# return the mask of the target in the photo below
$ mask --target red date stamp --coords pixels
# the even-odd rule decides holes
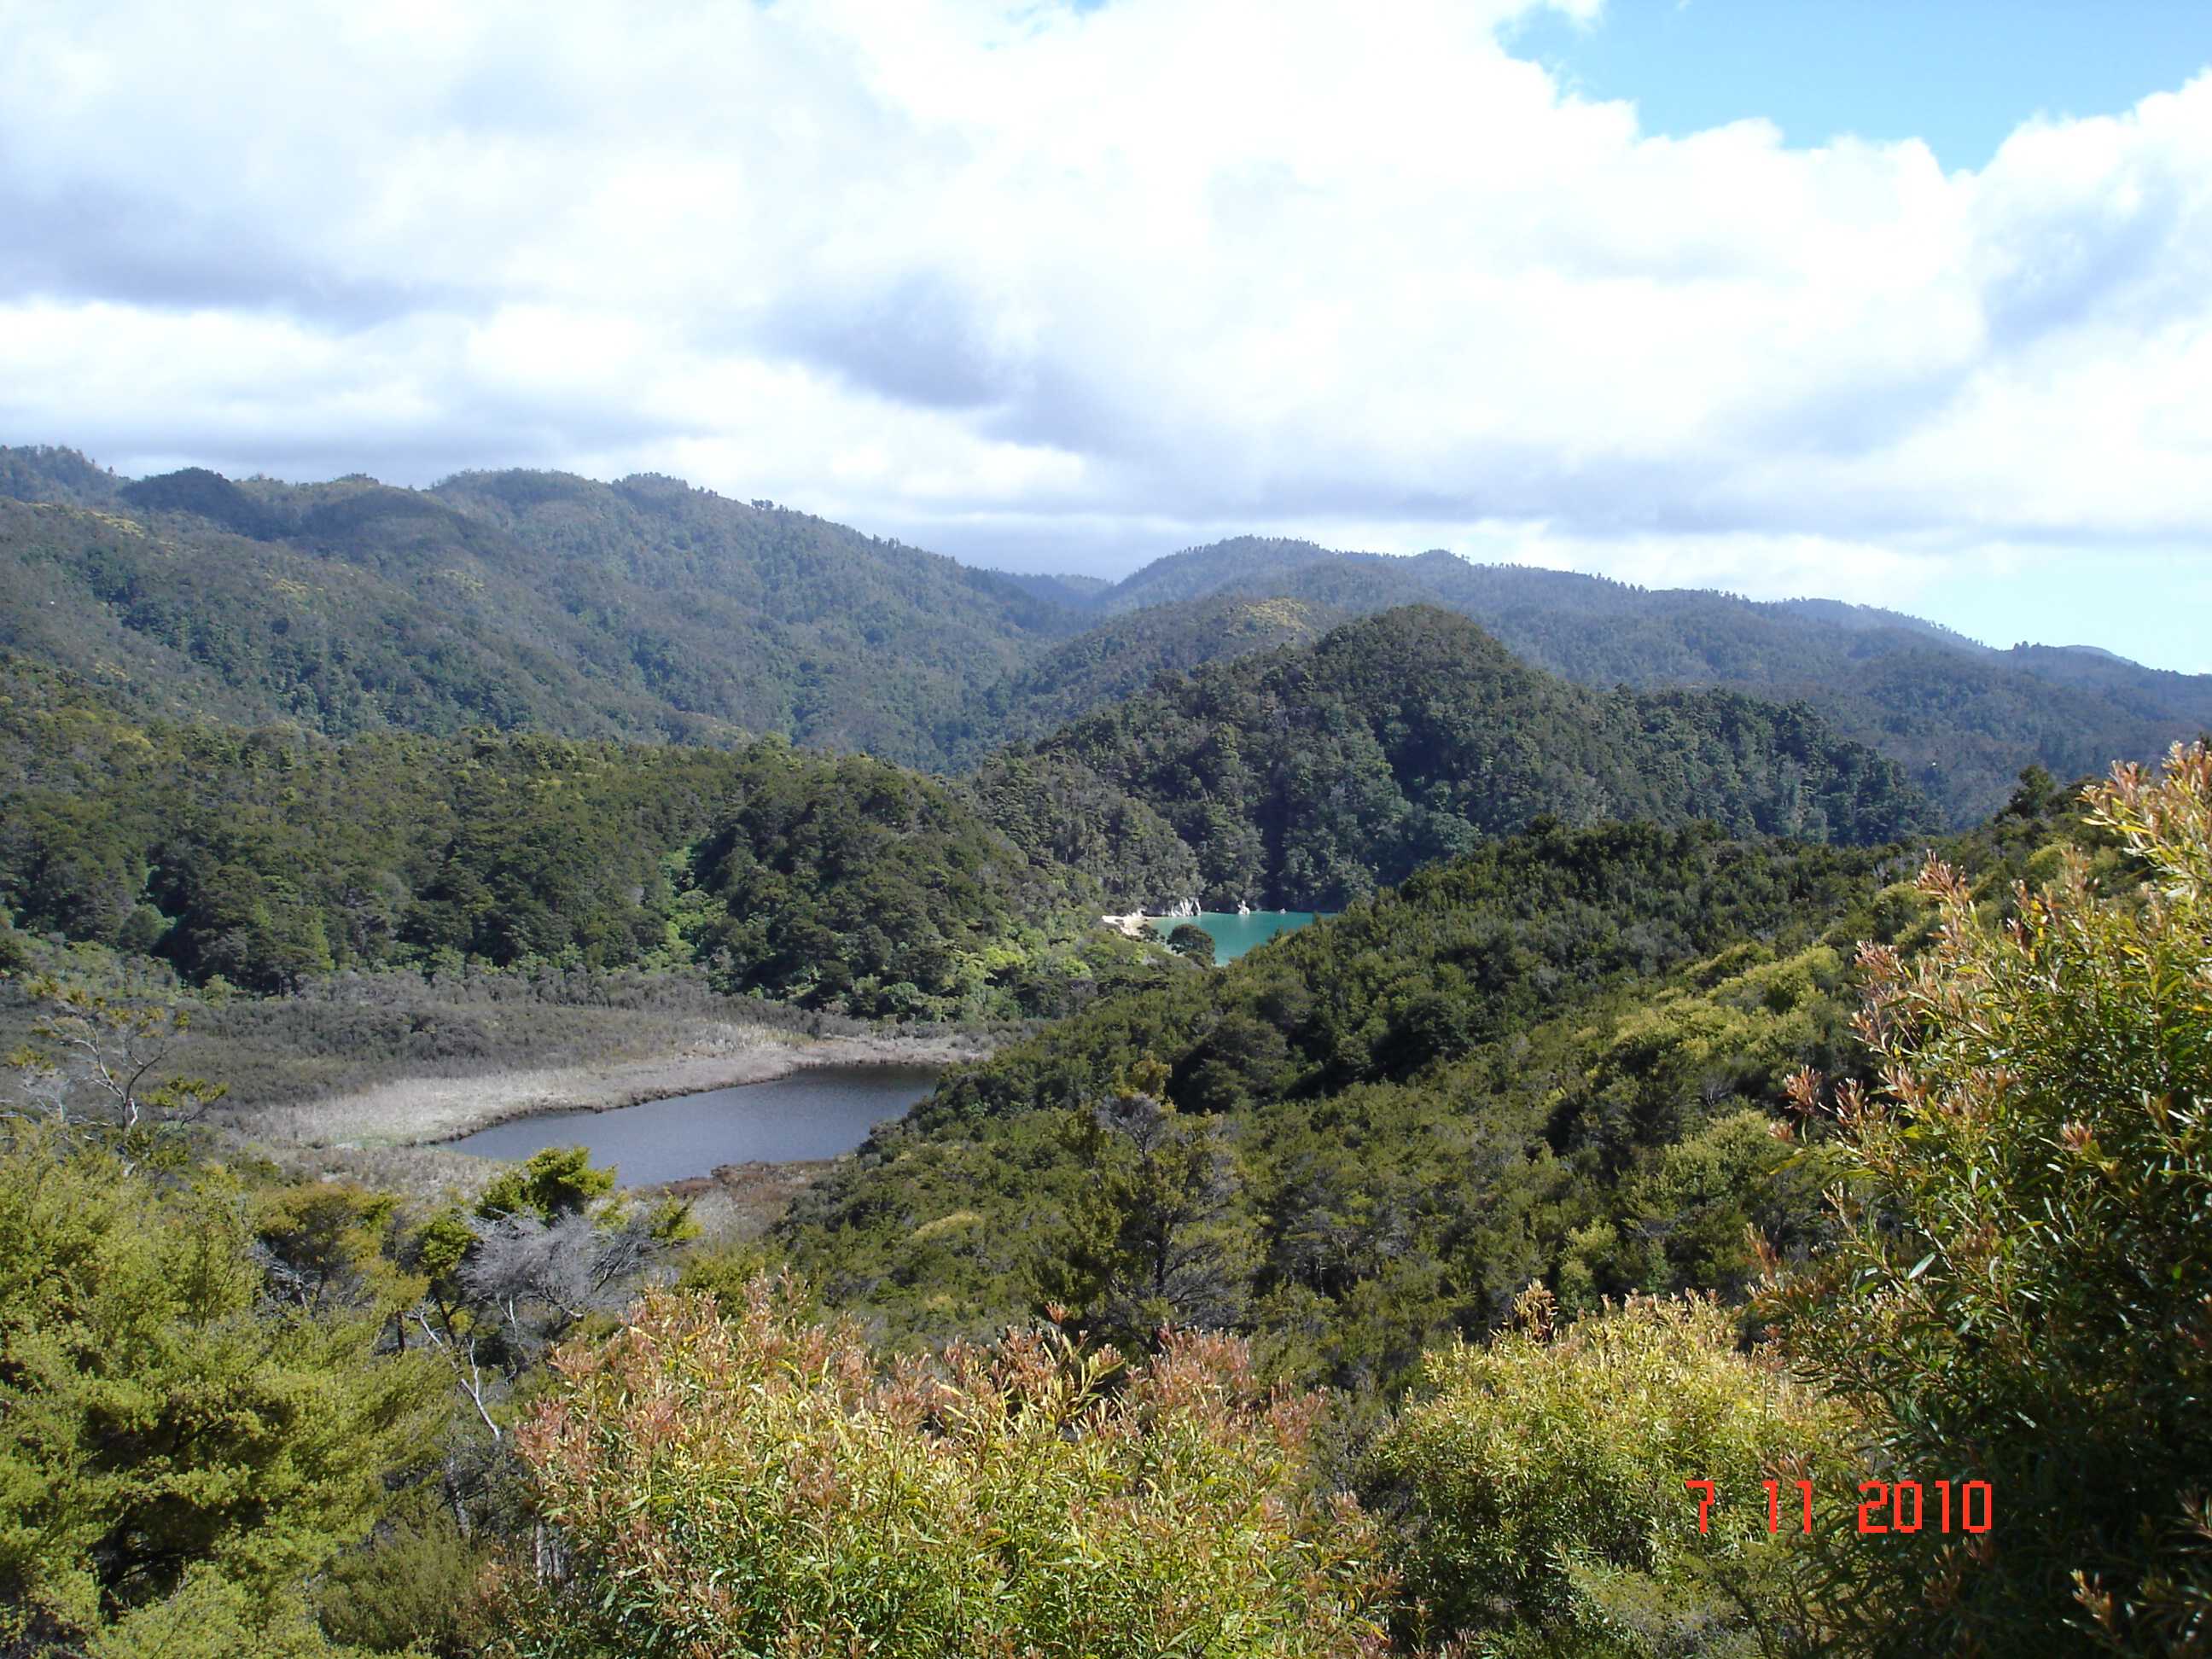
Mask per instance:
[[[1988,1481],[1972,1480],[1956,1484],[1948,1480],[1886,1481],[1870,1480],[1859,1483],[1856,1531],[1862,1535],[1923,1532],[1987,1534],[1993,1525],[1993,1492]],[[1801,1480],[1787,1483],[1771,1479],[1764,1481],[1767,1528],[1771,1534],[1790,1530],[1809,1534],[1814,1530],[1814,1482]],[[1717,1495],[1715,1481],[1686,1478],[1684,1487],[1698,1501],[1698,1531],[1707,1534]]]

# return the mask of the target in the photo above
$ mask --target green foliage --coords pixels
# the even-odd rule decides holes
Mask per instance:
[[[988,757],[962,786],[990,823],[1037,859],[1082,872],[1100,884],[1107,904],[1127,908],[1153,895],[1188,895],[1200,886],[1197,860],[1190,848],[1154,807],[1135,799],[1073,756],[1011,749]]]
[[[1732,1317],[1711,1299],[1643,1299],[1607,1307],[1554,1332],[1550,1297],[1534,1288],[1521,1299],[1516,1327],[1483,1345],[1454,1344],[1424,1358],[1420,1394],[1376,1448],[1371,1476],[1403,1505],[1406,1528],[1397,1541],[1411,1625],[1465,1640],[1473,1653],[1583,1656],[1747,1655],[1796,1648],[1814,1634],[1795,1585],[1796,1480],[1811,1479],[1824,1492],[1854,1480],[1840,1416],[1785,1376],[1770,1355],[1740,1353]],[[1779,1480],[1794,1525],[1771,1534],[1763,1481]],[[1698,1497],[1684,1481],[1711,1480],[1716,1497],[1704,1534],[1698,1528]]]
[[[48,501],[88,507],[112,501],[119,483],[112,472],[95,465],[79,452],[70,448],[42,445],[0,447],[0,495],[22,501]]]
[[[614,1188],[615,1171],[592,1166],[587,1146],[545,1147],[520,1165],[504,1170],[486,1187],[476,1206],[477,1214],[488,1218],[527,1211],[546,1222],[583,1211]]]
[[[104,1152],[66,1151],[47,1133],[19,1132],[0,1152],[0,1631],[11,1641],[100,1634],[95,1652],[317,1651],[306,1634],[226,1648],[213,1630],[306,1631],[297,1588],[323,1561],[365,1534],[385,1503],[386,1476],[417,1455],[434,1419],[440,1379],[418,1358],[380,1352],[384,1310],[327,1308],[311,1313],[270,1293],[242,1194],[217,1171],[176,1187],[131,1173]],[[160,1645],[185,1630],[200,1630],[196,1649]]]
[[[168,1133],[196,1120],[227,1092],[222,1085],[168,1070],[171,1055],[190,1025],[189,1012],[155,988],[140,982],[106,990],[43,974],[28,981],[23,991],[34,1012],[27,1043],[7,1054],[5,1064],[16,1073],[27,1111],[64,1131],[88,1127],[131,1157],[167,1151]]]
[[[1332,553],[1310,544],[1244,538],[1161,559],[1103,593],[1073,578],[1012,578],[978,570],[764,502],[730,501],[666,477],[635,477],[609,484],[540,471],[465,474],[426,492],[387,489],[359,476],[314,485],[226,480],[198,468],[126,485],[69,450],[0,448],[0,629],[19,652],[104,681],[137,713],[289,723],[331,736],[490,727],[586,738],[717,743],[767,732],[916,765],[967,767],[1008,740],[1034,740],[1169,673],[1310,639],[1346,616],[1436,604],[1474,619],[1528,663],[1597,690],[1705,687],[1813,708],[1828,726],[1899,762],[1955,825],[1996,811],[2023,763],[2075,777],[2212,725],[2212,684],[2084,651],[2032,647],[1997,653],[1910,617],[1819,602],[1759,605],[1718,593],[1650,591],[1568,573],[1474,564],[1440,551],[1410,559]]]
[[[580,1326],[617,1313],[642,1283],[665,1278],[661,1261],[674,1247],[696,1234],[687,1202],[670,1196],[641,1206],[613,1193],[616,1172],[591,1164],[587,1147],[549,1147],[492,1178],[470,1211],[451,1201],[393,1242],[393,1255],[410,1273],[406,1323],[441,1358],[457,1389],[495,1441],[504,1435],[502,1415],[515,1389],[555,1345]]]
[[[1866,744],[1901,765],[1953,827],[1965,827],[2000,809],[2019,769],[2036,762],[2063,779],[2099,773],[2116,757],[2148,761],[2168,744],[2212,726],[2212,677],[2164,673],[2095,651],[2030,646],[1996,652],[1941,627],[1896,613],[1813,599],[1762,605],[1719,592],[1646,589],[1589,575],[1522,567],[1475,564],[1440,550],[1413,558],[1331,552],[1310,543],[1243,538],[1158,560],[1097,599],[1107,612],[1281,597],[1363,615],[1421,603],[1444,606],[1478,623],[1525,662],[1594,689],[1711,687],[1776,702],[1805,702],[1840,735]],[[1074,641],[1046,659],[1081,656],[1085,641]],[[1097,631],[1103,637],[1134,618],[1116,616]]]
[[[971,697],[963,726],[951,745],[955,762],[976,757],[963,750],[1039,739],[1099,708],[1144,692],[1163,674],[1191,672],[1206,664],[1312,642],[1347,617],[1335,607],[1298,600],[1226,599],[1163,605],[1112,617],[1048,651],[1023,669]]]
[[[37,672],[16,659],[0,697],[0,902],[31,928],[116,947],[146,940],[191,981],[220,978],[255,992],[295,991],[339,968],[461,963],[700,969],[721,989],[857,1015],[927,1019],[1060,1012],[1126,970],[1140,947],[1107,941],[1093,925],[1099,895],[1085,877],[1007,841],[956,789],[872,760],[809,757],[773,740],[726,751],[538,738],[372,737],[338,745],[283,732],[130,724],[85,687]]]
[[[2080,854],[2068,853],[2048,885],[2015,895],[2016,920],[2002,924],[1982,912],[1963,878],[1938,863],[1922,878],[1943,923],[1935,946],[1912,961],[1878,946],[1865,954],[1870,988],[1860,1030],[1883,1067],[1879,1091],[1846,1084],[1835,1102],[1835,1152],[1850,1176],[1834,1249],[1776,1285],[1769,1307],[1806,1375],[1869,1416],[1879,1478],[1990,1482],[1996,1521],[1986,1540],[1929,1528],[1871,1552],[1844,1540],[1829,1561],[1830,1592],[1865,1652],[2046,1650],[2102,1644],[2121,1652],[2198,1651],[2212,1620],[2204,1500],[2212,1455],[2212,750],[2176,748],[2160,780],[2128,766],[2090,794],[2092,823],[2122,840],[2145,884],[2139,892],[2099,893]],[[1819,1097],[1809,1075],[1797,1090],[1808,1111]]]
[[[465,1534],[434,1486],[410,1488],[366,1543],[334,1559],[315,1590],[315,1610],[321,1626],[335,1642],[373,1652],[416,1651],[457,1659],[479,1652],[494,1636],[477,1588],[495,1560],[495,1541],[481,1531]]]
[[[1376,1535],[1351,1498],[1321,1499],[1304,1490],[1303,1453],[1319,1404],[1260,1389],[1237,1343],[1217,1337],[1177,1336],[1152,1363],[1123,1372],[1111,1352],[1082,1354],[1049,1334],[1012,1334],[993,1349],[955,1346],[938,1365],[911,1359],[882,1369],[848,1328],[808,1324],[772,1283],[759,1280],[739,1309],[698,1297],[650,1296],[614,1338],[563,1353],[556,1389],[521,1440],[568,1558],[565,1582],[515,1584],[514,1634],[495,1651],[531,1656],[680,1651],[699,1656],[859,1651],[890,1656],[1328,1656],[1380,1651]]]
[[[1068,908],[1096,891],[1060,866],[1034,861],[983,824],[961,798],[937,783],[868,759],[813,760],[787,752],[783,768],[765,767],[691,855],[691,879],[720,908],[697,923],[693,947],[726,989],[783,995],[808,1006],[911,1018],[941,1018],[1044,997],[1024,1012],[1051,1012],[1054,988],[1042,980],[1056,957],[1063,992],[1080,958],[1070,946],[1081,923]],[[1058,926],[1053,940],[1032,922]]]
[[[89,1638],[82,1650],[88,1659],[368,1659],[360,1650],[333,1644],[305,1598],[293,1592],[266,1601],[219,1571],[195,1565],[187,1569],[178,1590],[162,1600],[131,1609]]]
[[[1597,694],[1521,664],[1469,622],[1431,607],[1410,607],[1338,628],[1315,646],[1217,664],[1089,716],[1040,744],[1027,764],[1083,769],[1164,818],[1191,850],[1202,904],[1329,910],[1547,814],[1577,824],[1613,818],[1717,822],[1735,831],[1866,844],[1911,832],[1923,822],[1925,805],[1893,764],[1830,733],[1809,710],[1768,706],[1723,693]],[[1098,864],[1115,897],[1158,904],[1193,896],[1185,890],[1117,887],[1162,861],[1111,848]]]
[[[425,492],[385,488],[359,477],[299,487],[188,470],[124,487],[66,453],[0,451],[0,619],[12,644],[48,663],[108,677],[138,713],[196,712],[248,724],[286,720],[327,735],[522,728],[582,738],[720,742],[749,731],[927,764],[942,760],[939,728],[957,723],[966,700],[1080,624],[1074,612],[997,576],[786,509],[725,500],[670,479],[637,477],[609,485],[547,472],[468,473]]]
[[[279,1188],[260,1194],[252,1217],[257,1243],[264,1256],[265,1294],[288,1300],[310,1310],[370,1306],[395,1312],[414,1298],[420,1287],[397,1271],[386,1257],[386,1248],[399,1223],[397,1199],[343,1181],[322,1181]]]
[[[1132,1264],[1161,1219],[1189,1211],[1188,1276],[1205,1306],[1252,1334],[1267,1366],[1351,1387],[1401,1383],[1437,1336],[1493,1328],[1531,1278],[1546,1277],[1577,1309],[1607,1295],[1746,1286],[1757,1273],[1743,1231],[1754,1222],[1793,1255],[1818,1242],[1822,1156],[1778,1139],[1786,1077],[1803,1065],[1849,1069],[1848,998],[1837,953],[1850,939],[1917,925],[1917,907],[1885,890],[1887,858],[1841,848],[1730,842],[1711,830],[1553,827],[1493,843],[1221,968],[1100,1003],[959,1073],[796,1203],[781,1235],[828,1297],[922,1334],[981,1330],[1056,1300],[1125,1335],[1146,1334]],[[1152,1126],[1169,1139],[1152,1168],[1115,1117],[1133,1092],[1173,1109]]]
[[[1178,925],[1168,935],[1169,948],[1179,955],[1206,966],[1214,966],[1215,947],[1212,935],[1196,924],[1185,922]]]
[[[1257,1256],[1255,1230],[1233,1201],[1239,1184],[1234,1156],[1219,1121],[1187,1116],[1158,1093],[1168,1078],[1157,1063],[1136,1067],[1139,1075],[1079,1126],[1072,1149],[1090,1178],[1069,1207],[1066,1232],[1042,1243],[1036,1279],[1043,1299],[1092,1332],[1120,1343],[1142,1344],[1165,1328],[1227,1328],[1241,1320]]]

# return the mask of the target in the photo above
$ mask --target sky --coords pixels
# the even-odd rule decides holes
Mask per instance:
[[[1989,641],[2095,644],[2162,667],[2212,672],[2212,7],[2199,0],[661,0],[660,4],[0,2],[0,442],[70,444],[131,475],[189,464],[304,479],[359,471],[417,485],[472,466],[669,472],[743,499],[769,498],[982,564],[1112,574],[1229,533],[1299,534],[1334,547],[1460,553],[1771,598],[1815,594],[1914,611]]]

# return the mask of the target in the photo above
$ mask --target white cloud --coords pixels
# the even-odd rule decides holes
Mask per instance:
[[[625,8],[493,0],[471,6],[14,4],[0,24],[0,438],[77,442],[120,465],[184,459],[294,472],[357,465],[416,481],[469,464],[649,467],[967,546],[1165,548],[1221,529],[1306,527],[1370,545],[1456,545],[1655,579],[1905,602],[1990,546],[2187,547],[2212,528],[2212,76],[2116,117],[2023,126],[1981,172],[1945,174],[1919,143],[1790,149],[1761,121],[1671,139],[1642,136],[1630,106],[1578,100],[1498,42],[1514,1],[1413,0],[1385,11],[1310,0],[1119,0],[1084,13],[1032,0],[864,0]]]

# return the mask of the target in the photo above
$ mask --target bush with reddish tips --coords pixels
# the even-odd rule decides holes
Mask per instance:
[[[761,1279],[726,1317],[708,1297],[654,1293],[613,1340],[572,1347],[557,1358],[556,1391],[519,1439],[556,1532],[544,1575],[516,1573],[510,1654],[539,1659],[602,1651],[724,1656],[856,1650],[884,1655],[1345,1656],[1382,1651],[1378,1611],[1388,1588],[1370,1524],[1350,1497],[1317,1498],[1306,1488],[1304,1449],[1319,1402],[1261,1388],[1239,1341],[1218,1336],[1170,1335],[1150,1363],[1127,1367],[1110,1349],[1085,1353],[1052,1330],[1012,1333],[994,1346],[956,1346],[934,1363],[910,1357],[881,1365],[850,1328],[809,1322],[787,1285]]]

